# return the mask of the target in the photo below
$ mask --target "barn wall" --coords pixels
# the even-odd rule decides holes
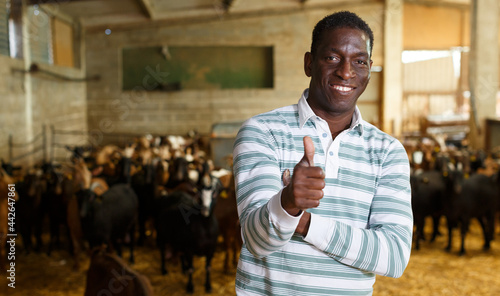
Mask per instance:
[[[0,55],[0,75],[5,78],[0,80],[0,95],[2,106],[0,110],[0,158],[8,161],[10,156],[8,139],[11,134],[15,146],[12,155],[14,159],[13,164],[27,166],[37,163],[43,159],[43,134],[46,138],[45,156],[50,158],[51,140],[50,125],[57,129],[82,130],[87,130],[86,82],[71,82],[53,77],[44,73],[26,74],[21,72],[24,67],[24,61]],[[42,70],[75,79],[83,77],[82,70],[77,69],[45,65],[39,65]],[[84,140],[80,137],[69,136],[64,138],[59,138],[58,141],[69,144],[85,144]],[[65,157],[67,154],[63,149],[54,150],[54,157]],[[39,151],[24,159],[17,157],[34,150]],[[46,126],[45,133],[42,126]]]
[[[373,54],[374,65],[382,65],[382,49],[383,3],[355,5],[354,7],[336,5],[334,9],[310,9],[298,12],[250,15],[236,19],[219,19],[203,22],[172,25],[167,24],[125,29],[114,29],[110,35],[105,35],[103,31],[86,33],[86,66],[89,76],[101,74],[101,81],[87,83],[89,129],[104,136],[108,133],[124,132],[129,133],[184,134],[193,128],[205,134],[210,132],[212,124],[218,122],[244,120],[256,114],[297,102],[301,93],[308,85],[309,79],[303,74],[303,54],[309,50],[312,30],[317,21],[326,15],[337,10],[349,9],[357,13],[370,24],[375,34],[375,46]],[[122,60],[121,53],[123,48],[137,46],[166,46],[273,46],[274,70],[274,87],[270,89],[224,89],[167,91],[122,91]],[[371,101],[367,106],[365,116],[369,121],[378,120],[378,110]],[[366,94],[371,97],[378,97],[380,89],[376,87],[373,94]],[[168,69],[160,69],[161,74],[168,74]],[[361,104],[362,113],[364,108]]]
[[[0,109],[0,158],[6,161],[8,160],[8,142],[9,134],[11,134],[22,142],[26,141],[27,128],[26,123],[26,104],[24,88],[24,78],[22,74],[18,73],[12,73],[10,69],[22,69],[23,65],[23,61],[14,59],[1,55],[0,56],[0,63],[3,67],[0,67],[0,77],[4,77],[0,81],[0,98],[1,102]]]
[[[83,78],[82,70],[74,68],[61,67],[44,65],[46,70],[56,74],[76,80],[76,81],[58,79],[47,75],[42,74],[32,75],[31,83],[32,95],[32,119],[33,123],[32,128],[35,132],[40,131],[42,125],[46,125],[47,145],[47,157],[53,156],[56,160],[66,160],[68,153],[64,148],[55,146],[52,154],[51,147],[52,133],[50,129],[51,125],[56,130],[83,131],[87,131],[87,121],[86,82],[78,80]],[[71,145],[84,145],[88,143],[87,138],[81,135],[62,135],[56,133],[55,138],[56,143]]]

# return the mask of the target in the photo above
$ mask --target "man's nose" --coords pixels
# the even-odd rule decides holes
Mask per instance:
[[[339,64],[337,70],[336,69],[336,74],[344,80],[348,80],[354,77],[355,75],[355,73],[353,67],[350,62],[351,61],[342,60]]]

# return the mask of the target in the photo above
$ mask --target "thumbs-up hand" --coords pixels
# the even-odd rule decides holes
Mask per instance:
[[[290,172],[286,170],[283,175],[283,181],[285,186],[286,186],[282,192],[281,201],[282,207],[291,215],[297,216],[303,210],[316,207],[318,206],[323,195],[323,189],[325,186],[325,175],[323,170],[319,167],[314,167],[314,156],[315,150],[313,142],[311,138],[307,136],[303,138],[304,146],[304,157],[295,165],[293,176],[290,177]]]

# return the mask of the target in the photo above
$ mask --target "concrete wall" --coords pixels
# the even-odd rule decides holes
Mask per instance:
[[[22,60],[17,60],[1,55],[0,56],[0,75],[2,78],[0,81],[0,158],[8,162],[8,140],[9,134],[13,134],[21,142],[25,142],[28,129],[26,125],[27,118],[26,105],[24,86],[24,75],[17,73],[12,73],[10,69],[22,69],[24,64]]]
[[[374,65],[382,65],[382,49],[383,3],[374,3],[353,7],[336,5],[330,9],[322,8],[286,13],[276,13],[272,15],[250,15],[239,18],[173,25],[165,24],[152,25],[145,27],[114,29],[109,37],[102,32],[86,32],[86,67],[89,75],[101,75],[101,81],[87,83],[88,105],[88,124],[91,131],[104,137],[111,133],[123,133],[184,134],[193,128],[204,134],[210,133],[212,124],[219,122],[244,120],[256,114],[285,105],[296,103],[309,82],[303,71],[303,54],[310,49],[311,33],[314,26],[322,17],[335,11],[348,9],[357,13],[371,25],[375,34]],[[186,90],[174,92],[148,91],[122,91],[121,74],[121,52],[123,47],[144,46],[212,46],[257,45],[274,47],[274,89],[194,90]],[[368,113],[378,113],[378,109],[369,104]],[[378,114],[366,114],[366,118],[378,118]]]
[[[52,153],[50,145],[52,140],[51,125],[55,130],[68,131],[87,131],[87,122],[86,81],[69,81],[56,78],[43,74],[32,75],[31,81],[32,95],[32,129],[35,131],[40,130],[42,125],[46,125],[48,151],[49,157],[52,155],[59,160],[66,160],[68,153],[63,147],[55,147]],[[47,70],[62,76],[77,80],[84,77],[82,69],[42,65],[40,66]],[[87,138],[82,135],[64,135],[56,133],[55,138],[56,143],[71,145],[84,145],[88,144]]]
[[[43,147],[43,134],[46,136],[45,156],[49,158],[51,154],[51,139],[50,126],[60,130],[76,130],[83,131],[87,130],[86,82],[69,82],[43,73],[27,74],[15,70],[23,70],[25,61],[4,56],[0,56],[0,75],[5,79],[0,79],[0,158],[9,161],[9,135],[12,135],[13,143],[17,146],[12,150],[13,164],[27,166],[40,162],[44,158]],[[47,65],[39,65],[42,70],[77,79],[83,77],[82,70],[71,68],[59,67]],[[57,137],[58,142],[73,145],[87,143],[83,137],[73,136]],[[54,157],[64,158],[67,154],[62,148],[54,151]],[[33,150],[39,151],[29,157],[16,159],[21,155],[28,153]],[[44,124],[47,130],[43,133]],[[21,147],[28,143],[32,144]]]

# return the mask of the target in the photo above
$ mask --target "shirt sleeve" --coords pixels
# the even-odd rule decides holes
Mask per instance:
[[[399,141],[393,140],[384,158],[371,207],[367,229],[357,228],[333,219],[311,213],[310,227],[305,240],[334,259],[347,265],[363,270],[390,277],[401,277],[409,261],[411,248],[413,225],[413,219],[411,205],[411,192],[409,178],[409,164],[407,156],[403,147]]]
[[[233,170],[235,178],[238,211],[244,243],[249,251],[256,257],[264,257],[283,247],[292,238],[301,216],[291,216],[281,207],[281,191],[283,187],[276,143],[269,131],[264,128],[254,119],[250,119],[241,127],[235,142],[233,152]]]

